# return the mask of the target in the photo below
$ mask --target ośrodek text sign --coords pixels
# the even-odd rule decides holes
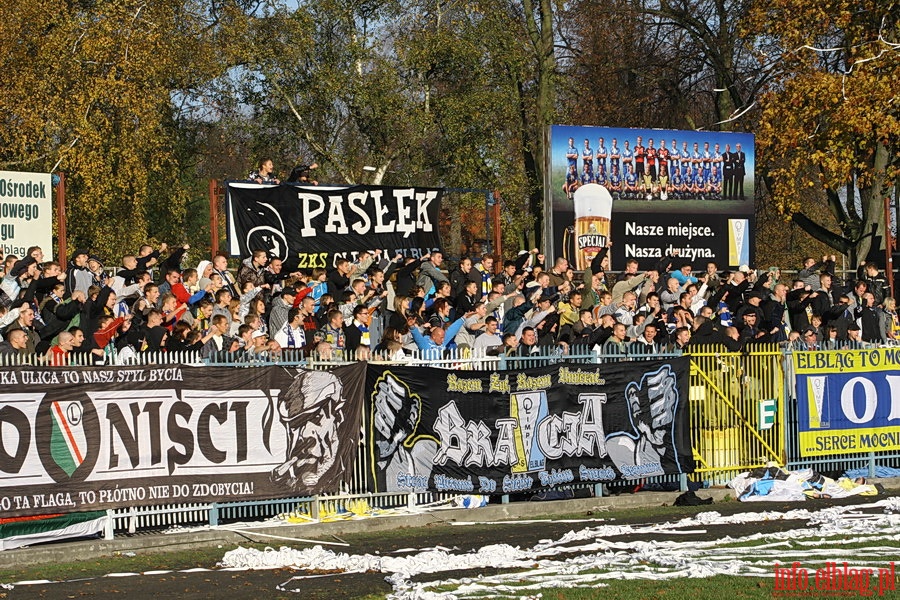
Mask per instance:
[[[799,352],[792,354],[796,378],[796,391],[799,420],[799,439],[801,456],[820,456],[895,450],[900,449],[900,348],[883,348],[866,350]]]
[[[365,364],[339,367],[327,372],[264,367],[242,369],[186,366],[84,368],[79,370],[18,368],[0,370],[0,516],[57,513],[131,506],[212,501],[223,502],[336,492],[352,473],[358,446]]]
[[[263,249],[285,261],[289,268],[331,268],[338,257],[353,260],[362,251],[380,249],[392,258],[397,253],[418,257],[440,247],[438,221],[442,190],[430,188],[399,188],[379,186],[328,187],[324,186],[270,185],[229,182],[227,188],[229,247],[232,255],[247,256],[254,250]]]
[[[51,175],[46,173],[12,172],[0,171],[0,249],[4,257],[11,254],[23,258],[30,246],[40,246],[48,258],[52,253],[52,188]]]
[[[369,471],[373,492],[422,490],[492,494],[523,492],[575,482],[600,482],[693,471],[687,403],[688,363],[686,357],[672,360],[595,365],[567,364],[517,371],[491,372],[451,372],[423,367],[370,366],[367,378]]]

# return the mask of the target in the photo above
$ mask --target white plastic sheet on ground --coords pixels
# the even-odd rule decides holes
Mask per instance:
[[[611,579],[669,579],[683,577],[710,577],[718,574],[765,577],[772,576],[774,564],[792,561],[846,560],[856,567],[877,567],[879,558],[897,556],[895,542],[900,541],[900,498],[890,498],[870,504],[809,510],[772,511],[724,516],[714,510],[671,523],[647,525],[602,524],[571,531],[556,540],[543,540],[527,550],[499,543],[464,553],[441,547],[417,550],[403,556],[360,555],[333,551],[319,546],[299,550],[287,547],[262,551],[240,547],[223,555],[222,567],[259,569],[292,567],[301,570],[359,573],[375,571],[384,573],[394,589],[391,600],[453,600],[488,595],[497,598],[528,598],[538,590],[557,587],[596,587]],[[755,534],[734,539],[727,535],[727,525],[777,520],[803,520],[807,525],[784,532]],[[512,571],[490,576],[413,582],[413,576],[483,569],[487,568]],[[710,541],[684,541],[675,533],[701,530],[725,526],[726,536]],[[609,542],[607,538],[637,535],[658,535],[652,543],[633,540]],[[841,550],[840,545],[866,542],[865,563],[859,562],[858,550]],[[303,575],[299,575],[278,587],[284,591],[301,591]],[[453,592],[435,592],[452,586]]]

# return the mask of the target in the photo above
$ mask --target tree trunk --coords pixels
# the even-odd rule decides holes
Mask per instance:
[[[884,199],[887,192],[886,181],[886,170],[890,160],[889,151],[885,143],[879,141],[876,145],[873,167],[872,185],[859,190],[862,207],[862,222],[867,228],[858,239],[851,258],[853,267],[858,265],[860,261],[877,260],[881,259],[880,252],[884,250],[886,223],[884,205]]]
[[[526,174],[529,182],[529,204],[535,220],[533,229],[537,247],[549,248],[553,240],[542,240],[543,228],[543,220],[551,217],[543,213],[544,197],[543,162],[545,154],[544,131],[552,122],[555,114],[555,98],[554,79],[556,68],[556,59],[554,41],[553,6],[552,0],[539,0],[536,6],[532,0],[523,0],[525,28],[535,52],[537,71],[535,75],[537,86],[537,93],[535,110],[536,122],[528,126],[527,112],[522,104],[524,162]],[[523,87],[519,85],[520,102],[524,101]]]

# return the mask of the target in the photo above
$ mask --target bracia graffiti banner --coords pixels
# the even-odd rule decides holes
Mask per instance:
[[[566,364],[516,371],[492,372],[460,372],[421,367],[369,366],[365,395],[368,403],[367,466],[373,491],[452,491],[482,493],[512,493],[576,482],[599,482],[693,471],[687,400],[688,358],[669,360],[597,365]]]
[[[328,187],[324,186],[270,185],[230,182],[226,186],[229,249],[232,255],[245,257],[255,250],[267,250],[271,256],[283,259],[289,268],[331,268],[338,257],[354,260],[360,251],[381,249],[389,258],[399,254],[418,257],[440,247],[438,224],[442,190],[433,188],[399,188],[379,186]]]
[[[0,516],[59,513],[130,506],[192,502],[245,500],[336,492],[351,474],[359,441],[365,366],[359,363],[325,372],[275,367],[235,368],[151,367],[98,367],[75,370],[19,368],[0,370]]]

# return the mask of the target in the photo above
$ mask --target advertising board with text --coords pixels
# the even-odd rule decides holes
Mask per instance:
[[[799,443],[801,456],[823,456],[900,450],[900,348],[875,348],[863,350],[837,351],[796,352],[792,356],[796,379]]]
[[[4,257],[11,254],[23,258],[30,246],[40,246],[47,256],[52,255],[52,188],[51,175],[47,173],[16,172],[0,171],[0,248]]]
[[[752,263],[754,251],[754,138],[752,134],[650,129],[609,128],[555,125],[550,128],[550,151],[545,188],[545,209],[550,218],[551,257],[565,256],[577,271],[585,268],[607,241],[612,241],[609,269],[622,270],[629,259],[637,260],[641,269],[651,268],[666,254],[678,249],[680,256],[698,268],[713,260],[722,270]]]

